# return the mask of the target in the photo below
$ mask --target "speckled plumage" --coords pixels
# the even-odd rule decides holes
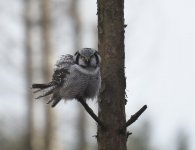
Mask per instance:
[[[99,55],[96,50],[88,48],[86,48],[79,50],[74,56],[67,54],[69,55],[63,55],[56,63],[53,74],[52,81],[46,84],[33,84],[31,88],[38,89],[36,92],[42,92],[42,94],[36,98],[40,98],[49,95],[51,95],[50,99],[48,103],[52,102],[52,107],[53,107],[62,99],[69,100],[81,97],[87,100],[88,99],[94,99],[98,94],[101,84],[101,78],[99,64],[101,60]]]

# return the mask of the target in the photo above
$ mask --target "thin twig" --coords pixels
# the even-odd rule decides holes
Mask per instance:
[[[84,100],[83,98],[77,98],[78,101],[82,104],[85,109],[89,114],[98,124],[99,125],[103,128],[104,128],[104,125],[103,124],[93,111]]]
[[[126,136],[127,140],[129,136],[132,135],[132,134],[133,133],[128,131],[126,134],[127,138]]]
[[[147,105],[144,105],[142,108],[133,115],[132,115],[128,121],[126,122],[125,127],[128,127],[129,126],[136,121],[143,112],[147,109]]]

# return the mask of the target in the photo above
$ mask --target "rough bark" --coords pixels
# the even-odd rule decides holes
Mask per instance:
[[[124,60],[125,56],[124,47],[124,0],[97,0],[98,8],[98,48],[102,58],[101,72],[102,74],[102,90],[100,94],[100,98],[98,103],[99,105],[99,110],[98,114],[100,119],[107,128],[103,129],[98,125],[98,150],[126,150],[126,128],[122,131],[119,130],[126,124],[125,105],[125,90],[126,86],[124,66]]]

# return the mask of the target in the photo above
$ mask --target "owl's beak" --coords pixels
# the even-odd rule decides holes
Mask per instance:
[[[86,58],[85,57],[85,61],[88,66],[90,62],[90,59]]]

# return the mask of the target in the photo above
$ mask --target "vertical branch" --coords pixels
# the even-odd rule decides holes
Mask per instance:
[[[50,80],[51,74],[51,69],[53,68],[51,64],[52,52],[51,35],[51,31],[50,12],[50,5],[49,7],[50,1],[48,0],[43,0],[42,3],[42,25],[43,47],[43,55],[42,53],[43,59],[43,75],[45,80],[47,80],[44,82],[48,82]],[[54,110],[47,107],[46,108],[46,120],[45,143],[45,149],[48,150],[52,150],[56,149],[55,145],[57,140],[55,134],[54,126],[56,122],[56,118]]]
[[[126,123],[125,108],[125,91],[126,85],[124,69],[124,60],[125,56],[124,47],[124,0],[97,0],[98,8],[98,48],[100,52],[102,59],[101,71],[102,75],[102,83],[104,88],[101,93],[99,103],[99,118],[107,128],[107,130],[102,130],[100,126],[98,126],[98,150],[126,150],[126,127],[122,133],[116,132]]]

